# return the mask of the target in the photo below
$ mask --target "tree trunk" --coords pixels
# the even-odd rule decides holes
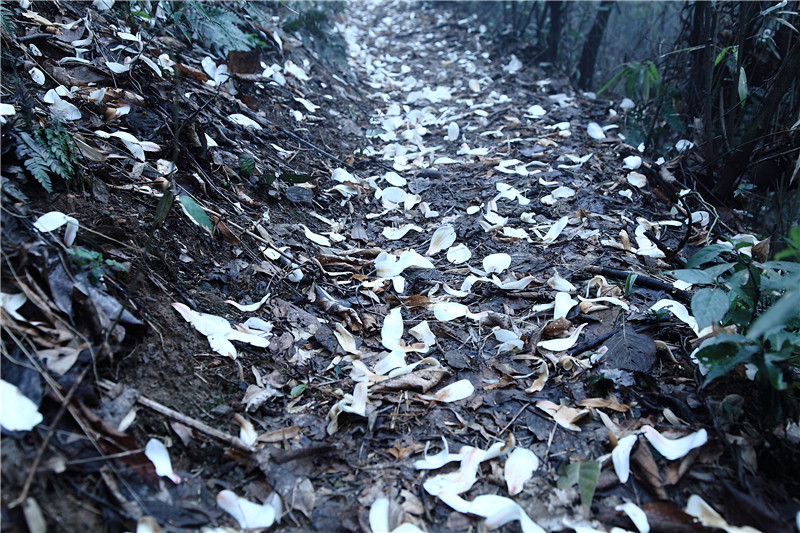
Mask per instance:
[[[548,36],[547,60],[557,65],[558,57],[558,46],[560,41],[563,23],[562,20],[562,15],[564,11],[564,1],[552,1],[547,3],[550,13],[550,24]]]
[[[579,76],[578,85],[581,90],[588,90],[591,86],[598,50],[606,28],[614,2],[610,0],[603,0],[600,4],[593,24],[584,43],[579,64]]]

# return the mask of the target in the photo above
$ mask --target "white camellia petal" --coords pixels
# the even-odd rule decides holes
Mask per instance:
[[[414,462],[414,469],[423,469],[428,470],[437,469],[451,462],[460,460],[463,458],[461,454],[453,454],[449,453],[449,447],[446,439],[442,436],[443,446],[442,451],[432,456],[428,456],[427,452],[430,442],[429,440],[426,444],[425,451],[425,458]]]
[[[496,495],[482,495],[477,497],[471,502],[463,499],[456,494],[448,492],[443,492],[438,495],[439,499],[458,512],[471,514],[486,518],[486,528],[491,529],[499,528],[510,521],[519,520],[522,533],[547,533],[544,529],[537,525],[518,504],[509,498]]]
[[[482,262],[484,270],[488,273],[500,273],[509,268],[511,261],[511,256],[506,253],[494,253],[496,254],[491,254],[485,257]]]
[[[628,156],[623,159],[624,168],[631,170],[635,170],[642,166],[642,158],[638,156]]]
[[[389,533],[389,509],[390,503],[387,498],[382,497],[376,499],[370,508],[369,517],[369,525],[372,532],[375,533],[384,532]]]
[[[384,319],[381,331],[381,335],[382,345],[390,351],[396,350],[400,347],[401,339],[403,334],[404,326],[400,308],[395,306]]]
[[[587,324],[580,324],[569,337],[565,338],[548,340],[537,343],[537,346],[544,349],[555,352],[559,352],[566,351],[573,347],[576,343],[579,335],[581,331]]]
[[[394,350],[390,352],[374,365],[374,370],[375,374],[380,376],[388,373],[397,368],[400,368],[406,366],[405,354],[406,352],[398,350]]]
[[[468,207],[467,206],[466,212],[468,215],[472,215],[477,213],[481,210],[481,206],[473,205]]]
[[[65,231],[64,242],[66,246],[71,247],[74,242],[78,230],[80,225],[78,220],[59,211],[51,211],[39,217],[33,224],[35,229],[42,232],[50,232],[55,230],[66,224],[67,226]]]
[[[670,439],[665,437],[651,426],[646,425],[641,428],[642,432],[653,447],[663,456],[669,460],[674,460],[682,457],[689,453],[692,449],[702,446],[707,442],[707,433],[705,429],[700,429],[699,431],[678,439]]]
[[[154,465],[157,475],[169,478],[174,484],[179,484],[181,480],[179,476],[174,473],[168,451],[161,441],[157,439],[150,439],[147,443],[145,449],[145,455]]]
[[[470,396],[474,393],[474,387],[470,381],[466,379],[462,379],[443,388],[431,395],[419,395],[420,399],[449,403],[464,399]]]
[[[383,177],[390,185],[398,187],[402,187],[407,185],[407,180],[395,172],[389,170]]]
[[[51,114],[57,119],[69,121],[78,120],[82,118],[82,115],[79,109],[71,103],[61,99],[57,98],[50,108]]]
[[[172,305],[182,316],[189,323],[202,334],[207,336],[214,335],[226,335],[231,329],[230,323],[225,318],[205,313],[201,313],[194,311],[184,304],[180,303],[173,303]]]
[[[546,114],[546,110],[541,106],[537,104],[538,105],[533,105],[527,109],[527,114],[532,118],[541,118]]]
[[[398,240],[404,237],[409,231],[413,230],[419,232],[424,231],[423,228],[414,224],[405,224],[397,228],[384,227],[382,234],[386,239],[393,240]]]
[[[624,98],[621,102],[619,107],[624,110],[626,110],[634,108],[635,106],[634,102],[630,99],[628,98]]]
[[[761,531],[750,526],[732,526],[715,510],[699,496],[694,494],[689,497],[684,511],[688,514],[697,518],[702,525],[706,527],[722,529],[728,533],[761,533]]]
[[[578,301],[574,300],[567,292],[558,292],[555,297],[554,304],[554,315],[553,319],[565,318],[571,309],[576,305],[578,305]]]
[[[655,312],[664,309],[668,310],[677,318],[686,324],[697,334],[700,333],[696,319],[690,315],[688,311],[684,305],[676,301],[669,299],[663,299],[658,301],[649,308],[650,312]]]
[[[427,259],[413,250],[406,250],[400,254],[399,258],[395,255],[382,252],[377,256],[374,262],[377,275],[384,278],[391,278],[400,274],[407,268],[426,268],[424,269],[434,268],[434,265]]]
[[[638,188],[643,188],[647,183],[646,175],[633,171],[627,175],[627,180],[629,184]]]
[[[472,313],[467,306],[456,302],[437,302],[433,307],[434,317],[441,322],[445,322],[465,316],[472,319],[479,319],[486,314],[485,312],[481,313]]]
[[[26,322],[26,319],[17,312],[18,309],[27,302],[27,296],[23,293],[10,294],[6,293],[0,293],[0,307],[8,313],[13,318],[21,322]]]
[[[28,71],[30,75],[32,80],[36,83],[40,85],[44,85],[45,81],[46,81],[44,73],[37,67],[33,67]]]
[[[210,348],[217,353],[235,360],[238,358],[238,353],[234,346],[226,336],[221,334],[214,334],[207,336]]]
[[[409,331],[415,338],[421,342],[427,347],[433,346],[436,341],[436,337],[430,329],[430,327],[427,321],[425,319],[416,326],[410,329]]]
[[[629,478],[630,470],[630,456],[632,449],[638,438],[638,435],[632,434],[623,437],[619,439],[616,446],[612,451],[612,461],[615,472],[622,484],[626,483]]]
[[[275,522],[276,514],[276,510],[274,506],[267,503],[260,505],[245,499],[228,490],[223,490],[217,496],[216,500],[219,507],[236,519],[242,529],[268,528]]]
[[[106,65],[112,73],[117,74],[128,72],[131,69],[129,64],[120,63],[116,62],[106,61]]]
[[[554,269],[554,275],[548,279],[546,285],[558,291],[567,292],[573,292],[577,290],[577,288],[567,280],[565,279]]]
[[[433,235],[426,255],[430,256],[434,255],[442,250],[447,249],[454,244],[456,237],[455,229],[450,225],[445,225],[438,228]]]
[[[253,128],[257,130],[261,130],[262,128],[260,124],[246,116],[245,115],[236,113],[237,114],[231,114],[228,118],[233,121],[233,122],[242,126],[249,127]]]
[[[316,234],[303,224],[298,225],[303,228],[305,236],[310,240],[315,243],[323,246],[330,247],[331,243],[329,239],[322,235]]]
[[[7,430],[12,431],[30,431],[44,419],[39,411],[37,405],[20,391],[16,386],[4,380],[0,380],[0,425]]]
[[[225,300],[225,303],[232,305],[238,309],[243,312],[254,312],[258,310],[266,301],[270,296],[270,294],[266,294],[262,299],[254,303],[250,304],[243,305],[236,302],[232,300]]]
[[[649,533],[650,527],[646,513],[637,505],[631,502],[626,502],[626,503],[615,506],[615,511],[623,511],[630,519],[634,524],[640,533]]]
[[[240,427],[239,437],[243,442],[249,446],[252,446],[257,442],[258,434],[252,423],[241,415],[239,414],[234,415],[234,420]]]
[[[596,140],[601,140],[605,138],[605,134],[602,128],[598,124],[594,122],[590,122],[587,126],[587,132],[590,137]]]
[[[543,243],[551,243],[555,241],[560,235],[564,229],[567,225],[569,220],[569,216],[562,217],[552,225],[543,239]]]
[[[457,123],[454,122],[450,122],[447,129],[447,134],[444,140],[451,141],[457,141],[460,133],[460,129]]]
[[[469,260],[472,256],[471,252],[467,246],[462,243],[456,245],[449,248],[446,255],[447,260],[451,263],[456,264],[460,264],[465,262]]]
[[[540,465],[540,461],[536,455],[528,449],[516,447],[509,455],[504,464],[504,475],[509,495],[513,496],[521,492],[524,485],[532,476],[533,472],[538,469]]]

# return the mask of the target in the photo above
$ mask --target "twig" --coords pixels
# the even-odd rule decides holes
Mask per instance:
[[[679,289],[668,283],[649,277],[634,273],[605,267],[590,266],[586,269],[589,273],[607,276],[618,279],[625,279],[630,275],[637,274],[636,283],[646,287],[658,290],[662,290],[669,293],[677,299],[685,303],[691,303],[691,295],[685,291]]]
[[[225,433],[163,405],[155,401],[140,395],[137,402],[142,405],[165,416],[208,435],[224,442],[231,446],[243,451],[250,452],[255,450],[246,444],[239,438]],[[109,390],[115,385],[111,381],[103,381],[98,384]]]

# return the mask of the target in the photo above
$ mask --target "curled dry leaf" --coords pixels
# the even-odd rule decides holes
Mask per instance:
[[[521,492],[524,485],[532,476],[533,472],[538,469],[540,465],[540,461],[536,455],[528,449],[516,447],[509,455],[505,462],[504,469],[504,475],[509,495],[513,496]]]
[[[475,389],[471,382],[466,379],[462,379],[443,388],[431,395],[420,395],[419,399],[449,403],[464,399],[472,395]]]
[[[537,407],[551,416],[557,424],[565,428],[574,431],[581,431],[580,427],[574,424],[590,412],[586,409],[580,410],[563,405],[559,405],[547,400],[542,400],[536,403]]]
[[[341,324],[337,323],[335,327],[334,334],[340,345],[347,353],[357,355],[361,352],[357,348],[354,336]]]
[[[162,442],[157,439],[150,439],[146,445],[145,450],[145,455],[154,465],[157,475],[169,478],[174,484],[179,484],[181,480],[179,476],[174,473],[168,451]]]

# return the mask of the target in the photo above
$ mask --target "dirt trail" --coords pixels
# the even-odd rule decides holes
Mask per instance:
[[[574,94],[557,72],[543,72],[518,49],[501,52],[474,19],[460,20],[442,4],[352,2],[335,19],[351,71],[334,73],[294,40],[283,54],[308,70],[309,81],[296,74],[286,86],[235,76],[237,95],[214,96],[209,86],[186,79],[195,96],[182,112],[220,146],[185,149],[172,182],[218,218],[212,238],[175,207],[161,229],[152,223],[161,194],[143,188],[157,173],[120,158],[91,166],[98,182],[88,194],[60,194],[52,206],[37,200],[31,213],[18,203],[3,212],[4,262],[21,275],[4,277],[4,292],[26,292],[30,301],[23,320],[45,317],[78,332],[69,365],[58,380],[64,394],[77,382],[69,414],[53,422],[63,402],[33,373],[47,424],[36,429],[43,439],[56,424],[31,492],[54,529],[124,531],[149,515],[166,531],[268,524],[278,501],[281,520],[271,531],[367,531],[406,525],[428,531],[462,531],[513,522],[502,530],[555,531],[568,527],[636,529],[618,505],[632,501],[643,507],[655,530],[678,528],[691,493],[722,509],[723,485],[735,479],[713,425],[718,406],[697,393],[694,364],[685,356],[691,329],[669,315],[655,322],[647,310],[660,299],[686,303],[687,295],[659,276],[687,232],[654,165],[625,143],[616,126],[624,111],[615,103]],[[58,233],[37,235],[26,220],[54,208],[74,215],[81,223],[78,243],[135,267],[126,275],[109,272],[99,285],[84,272],[63,274],[73,285],[100,290],[75,304],[74,318],[65,311],[59,267]],[[19,435],[3,437],[3,523],[24,524],[20,507],[8,508],[24,486],[27,469],[13,470],[9,464],[30,465],[42,441]],[[167,147],[167,131],[144,124],[156,111],[144,103],[139,114],[115,126]],[[141,451],[153,438],[166,444],[179,484],[157,475]],[[133,313],[112,330],[114,310],[85,307],[101,293],[125,302]],[[691,441],[686,450],[667,461],[656,430]],[[285,175],[271,184],[237,171],[244,153],[253,157],[257,172]],[[136,258],[152,234],[152,246],[134,295],[125,293],[136,274]],[[628,457],[610,459],[618,439],[633,448],[630,479],[620,482]],[[10,330],[42,348],[43,330],[20,322]],[[26,359],[21,343],[4,353],[4,377]],[[237,516],[241,501],[224,510],[235,494],[259,504],[257,518]],[[151,88],[131,83],[166,100],[168,80],[154,80]],[[624,293],[625,274],[640,274],[636,290]],[[260,124],[255,126],[231,123],[233,113]],[[687,249],[707,234],[699,224]],[[200,62],[194,51],[182,50],[182,58]],[[605,127],[602,134],[586,129],[591,121]]]

